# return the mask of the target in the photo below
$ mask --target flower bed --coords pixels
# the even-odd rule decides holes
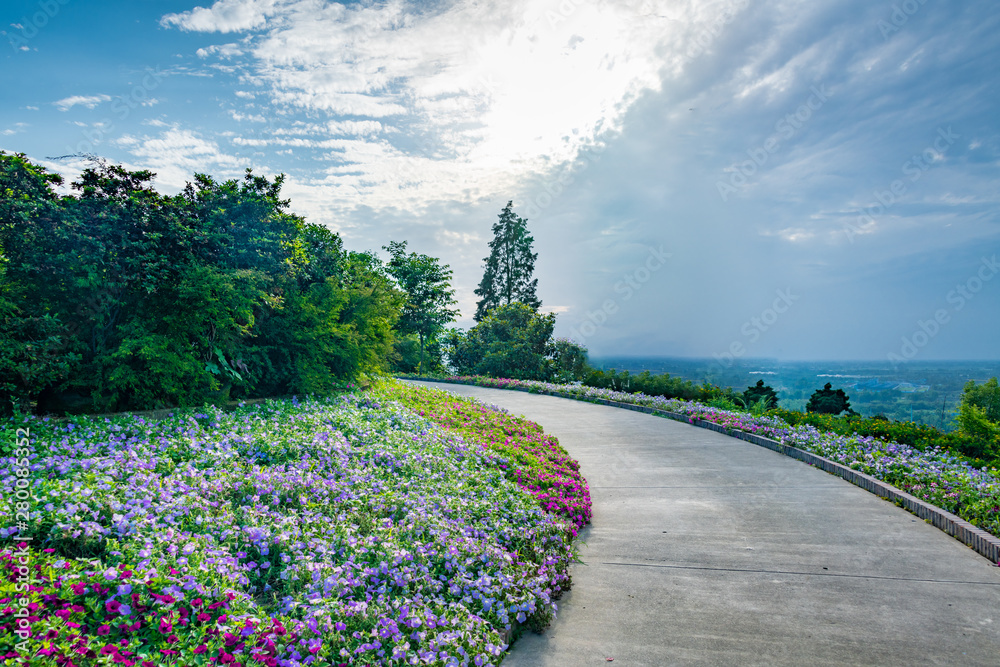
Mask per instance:
[[[591,520],[591,500],[587,483],[579,471],[579,464],[568,455],[555,437],[545,434],[540,426],[523,418],[508,414],[504,410],[452,394],[397,384],[393,386],[392,396],[421,415],[504,457],[507,462],[500,465],[509,477],[534,496],[545,510],[564,516],[571,522],[570,529],[573,536]]]
[[[0,503],[8,520],[0,534],[20,538],[7,543],[0,559],[0,662],[15,665],[19,649],[35,665],[373,665],[498,665],[508,640],[521,624],[540,629],[552,619],[574,555],[565,520],[545,511],[500,468],[507,461],[395,404],[352,395],[320,401],[271,402],[226,413],[214,410],[151,421],[135,416],[57,422],[31,418],[17,426],[31,429],[28,481],[34,497],[26,530],[14,528],[15,460],[3,458]],[[22,607],[32,636],[23,643],[15,633]],[[33,580],[27,592],[17,591],[20,565],[27,567]],[[0,436],[13,443],[13,425],[8,422]]]
[[[823,432],[810,425],[791,426],[778,417],[754,417],[746,413],[721,410],[694,402],[574,385],[561,385],[543,382],[477,377],[450,377],[443,380],[495,388],[557,393],[582,400],[608,400],[677,413],[719,424],[724,427],[756,434],[814,453],[891,484],[916,497],[954,514],[992,535],[1000,537],[1000,472],[995,468],[977,469],[947,451],[936,448],[920,449],[871,437]]]

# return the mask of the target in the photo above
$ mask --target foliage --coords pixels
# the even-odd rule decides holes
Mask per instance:
[[[1000,457],[994,457],[978,442],[966,435],[958,432],[944,432],[931,426],[907,421],[892,421],[880,416],[867,418],[856,415],[837,416],[818,413],[806,413],[782,409],[773,409],[769,414],[780,418],[792,426],[805,425],[813,426],[821,430],[847,436],[856,434],[863,437],[872,437],[913,447],[920,450],[937,449],[954,452],[983,463],[988,463],[991,458],[997,458],[1000,465]]]
[[[982,446],[984,455],[1000,459],[1000,425],[988,419],[986,410],[978,406],[962,402],[957,419],[960,426],[960,433]]]
[[[976,406],[981,409],[988,420],[995,423],[1000,423],[1000,386],[997,376],[980,385],[971,380],[965,385],[962,398],[963,403]]]
[[[810,398],[806,406],[806,412],[837,415],[846,411],[850,414],[853,414],[850,408],[849,398],[842,389],[833,390],[831,383],[826,383],[824,387],[815,391]]]
[[[776,392],[770,385],[765,385],[763,380],[758,380],[756,385],[748,387],[743,393],[742,398],[742,405],[747,408],[759,403],[763,398],[765,406],[772,407],[778,407],[778,397]]]
[[[474,318],[476,322],[481,322],[492,308],[521,302],[535,311],[542,305],[536,294],[537,279],[531,279],[537,254],[532,252],[533,237],[528,234],[526,220],[516,215],[512,210],[512,201],[509,201],[492,228],[494,239],[489,242],[490,256],[483,259],[486,263],[484,274],[474,294],[480,297]]]
[[[981,446],[985,455],[1000,460],[1000,386],[996,377],[980,385],[971,380],[965,385],[957,419],[961,433]]]
[[[631,393],[641,393],[652,396],[662,396],[666,398],[682,398],[688,400],[697,400],[706,402],[715,398],[722,397],[734,401],[736,397],[731,391],[704,383],[700,385],[666,374],[651,375],[648,370],[633,376],[628,371],[616,372],[615,368],[607,372],[592,369],[582,382],[587,386]]]
[[[420,354],[417,370],[418,375],[423,372],[425,347],[428,342],[435,342],[444,325],[453,321],[460,312],[449,307],[457,303],[450,283],[452,272],[448,265],[441,265],[437,259],[413,252],[405,254],[407,242],[392,242],[384,248],[392,256],[387,266],[387,272],[395,279],[406,298],[397,326],[402,334],[416,334],[419,340]]]
[[[555,322],[555,314],[540,314],[524,303],[515,302],[491,309],[478,324],[465,333],[455,331],[449,332],[447,339],[449,362],[460,374],[542,380],[551,377],[553,366],[550,357],[552,352],[550,341]]]
[[[281,198],[282,175],[270,180],[247,171],[243,178],[221,182],[201,173],[177,196],[164,196],[152,188],[153,173],[102,164],[86,170],[73,186],[76,195],[59,197],[51,187],[59,179],[20,156],[0,153],[0,390],[14,400],[0,404],[0,415],[35,404],[37,412],[116,410],[198,405],[227,398],[326,391],[366,374],[382,372],[392,351],[401,298],[374,254],[345,252],[339,237],[322,226],[310,224],[288,211],[289,202]]]
[[[439,335],[427,343],[424,350],[422,367],[421,371],[421,351],[419,337],[413,334],[402,336],[397,336],[394,346],[394,350],[390,360],[392,372],[411,374],[418,376],[426,374],[437,375],[445,372],[445,336]]]
[[[583,379],[589,371],[587,348],[569,339],[557,338],[552,342],[551,351],[554,373],[553,379],[562,382],[578,381]]]
[[[718,409],[734,411],[738,409],[739,406],[731,399],[724,397],[717,397],[708,401],[707,405]]]
[[[560,459],[558,446],[528,423],[463,402],[461,408],[477,418],[477,441],[469,442],[396,404],[396,389],[387,385],[374,394],[305,401],[272,401],[235,410],[180,411],[159,421],[130,415],[60,421],[35,418],[0,422],[0,439],[12,442],[14,426],[29,429],[28,479],[34,498],[25,527],[14,525],[16,476],[0,477],[0,508],[6,518],[0,537],[30,537],[28,560],[40,577],[29,593],[33,634],[26,650],[31,665],[68,665],[67,654],[78,664],[209,664],[365,664],[499,664],[506,640],[522,625],[540,630],[554,615],[554,600],[568,585],[567,567],[574,557],[569,520],[586,509],[557,501],[581,490],[572,486],[573,461]],[[0,610],[0,657],[15,645],[12,607]],[[509,468],[524,447],[529,461],[552,455],[537,466],[519,466],[524,476],[515,484]],[[553,514],[538,507],[544,496],[530,487],[553,489]],[[14,580],[0,577],[0,598],[13,598]],[[8,571],[14,542],[6,543],[0,566]],[[568,472],[563,487],[549,479],[556,469]],[[16,460],[5,456],[1,469],[12,472]]]

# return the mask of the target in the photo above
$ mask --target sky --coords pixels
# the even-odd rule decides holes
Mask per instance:
[[[557,313],[556,334],[582,342],[594,356],[647,355],[713,357],[724,365],[738,358],[919,361],[1000,358],[1000,17],[995,0],[721,0],[446,0],[430,1],[226,0],[204,5],[175,0],[6,0],[0,10],[0,150],[22,154],[71,181],[87,164],[86,155],[157,173],[156,188],[173,194],[198,172],[233,179],[249,168],[268,177],[284,172],[291,210],[338,232],[351,250],[379,250],[393,240],[407,240],[411,250],[437,257],[453,269],[462,327],[470,327],[492,225],[509,199],[534,236],[542,310]]]

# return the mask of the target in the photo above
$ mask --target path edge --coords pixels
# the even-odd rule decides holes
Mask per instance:
[[[953,514],[913,496],[885,482],[813,453],[761,436],[736,429],[728,429],[713,422],[694,418],[678,413],[604,399],[580,397],[569,392],[543,391],[518,387],[502,388],[481,386],[472,381],[449,381],[426,378],[413,381],[476,386],[488,389],[496,389],[546,395],[630,410],[663,417],[713,431],[748,442],[798,460],[836,476],[897,505],[933,525],[964,544],[1000,567],[1000,539]]]

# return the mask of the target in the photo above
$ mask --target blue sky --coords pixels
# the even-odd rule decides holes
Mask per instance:
[[[545,0],[333,3],[322,0],[226,0],[201,6],[188,2],[46,0],[3,3],[0,150],[21,153],[72,178],[86,153],[157,173],[158,188],[175,193],[196,172],[235,177],[247,167],[269,175],[285,172],[293,210],[340,232],[351,249],[378,249],[392,240],[408,240],[412,249],[439,257],[453,268],[464,325],[469,326],[493,220],[510,198],[536,237],[538,289],[544,308],[558,313],[557,333],[583,341],[594,354],[904,360],[1000,358],[1000,218],[1000,17],[995,1],[725,0],[720,2]]]

